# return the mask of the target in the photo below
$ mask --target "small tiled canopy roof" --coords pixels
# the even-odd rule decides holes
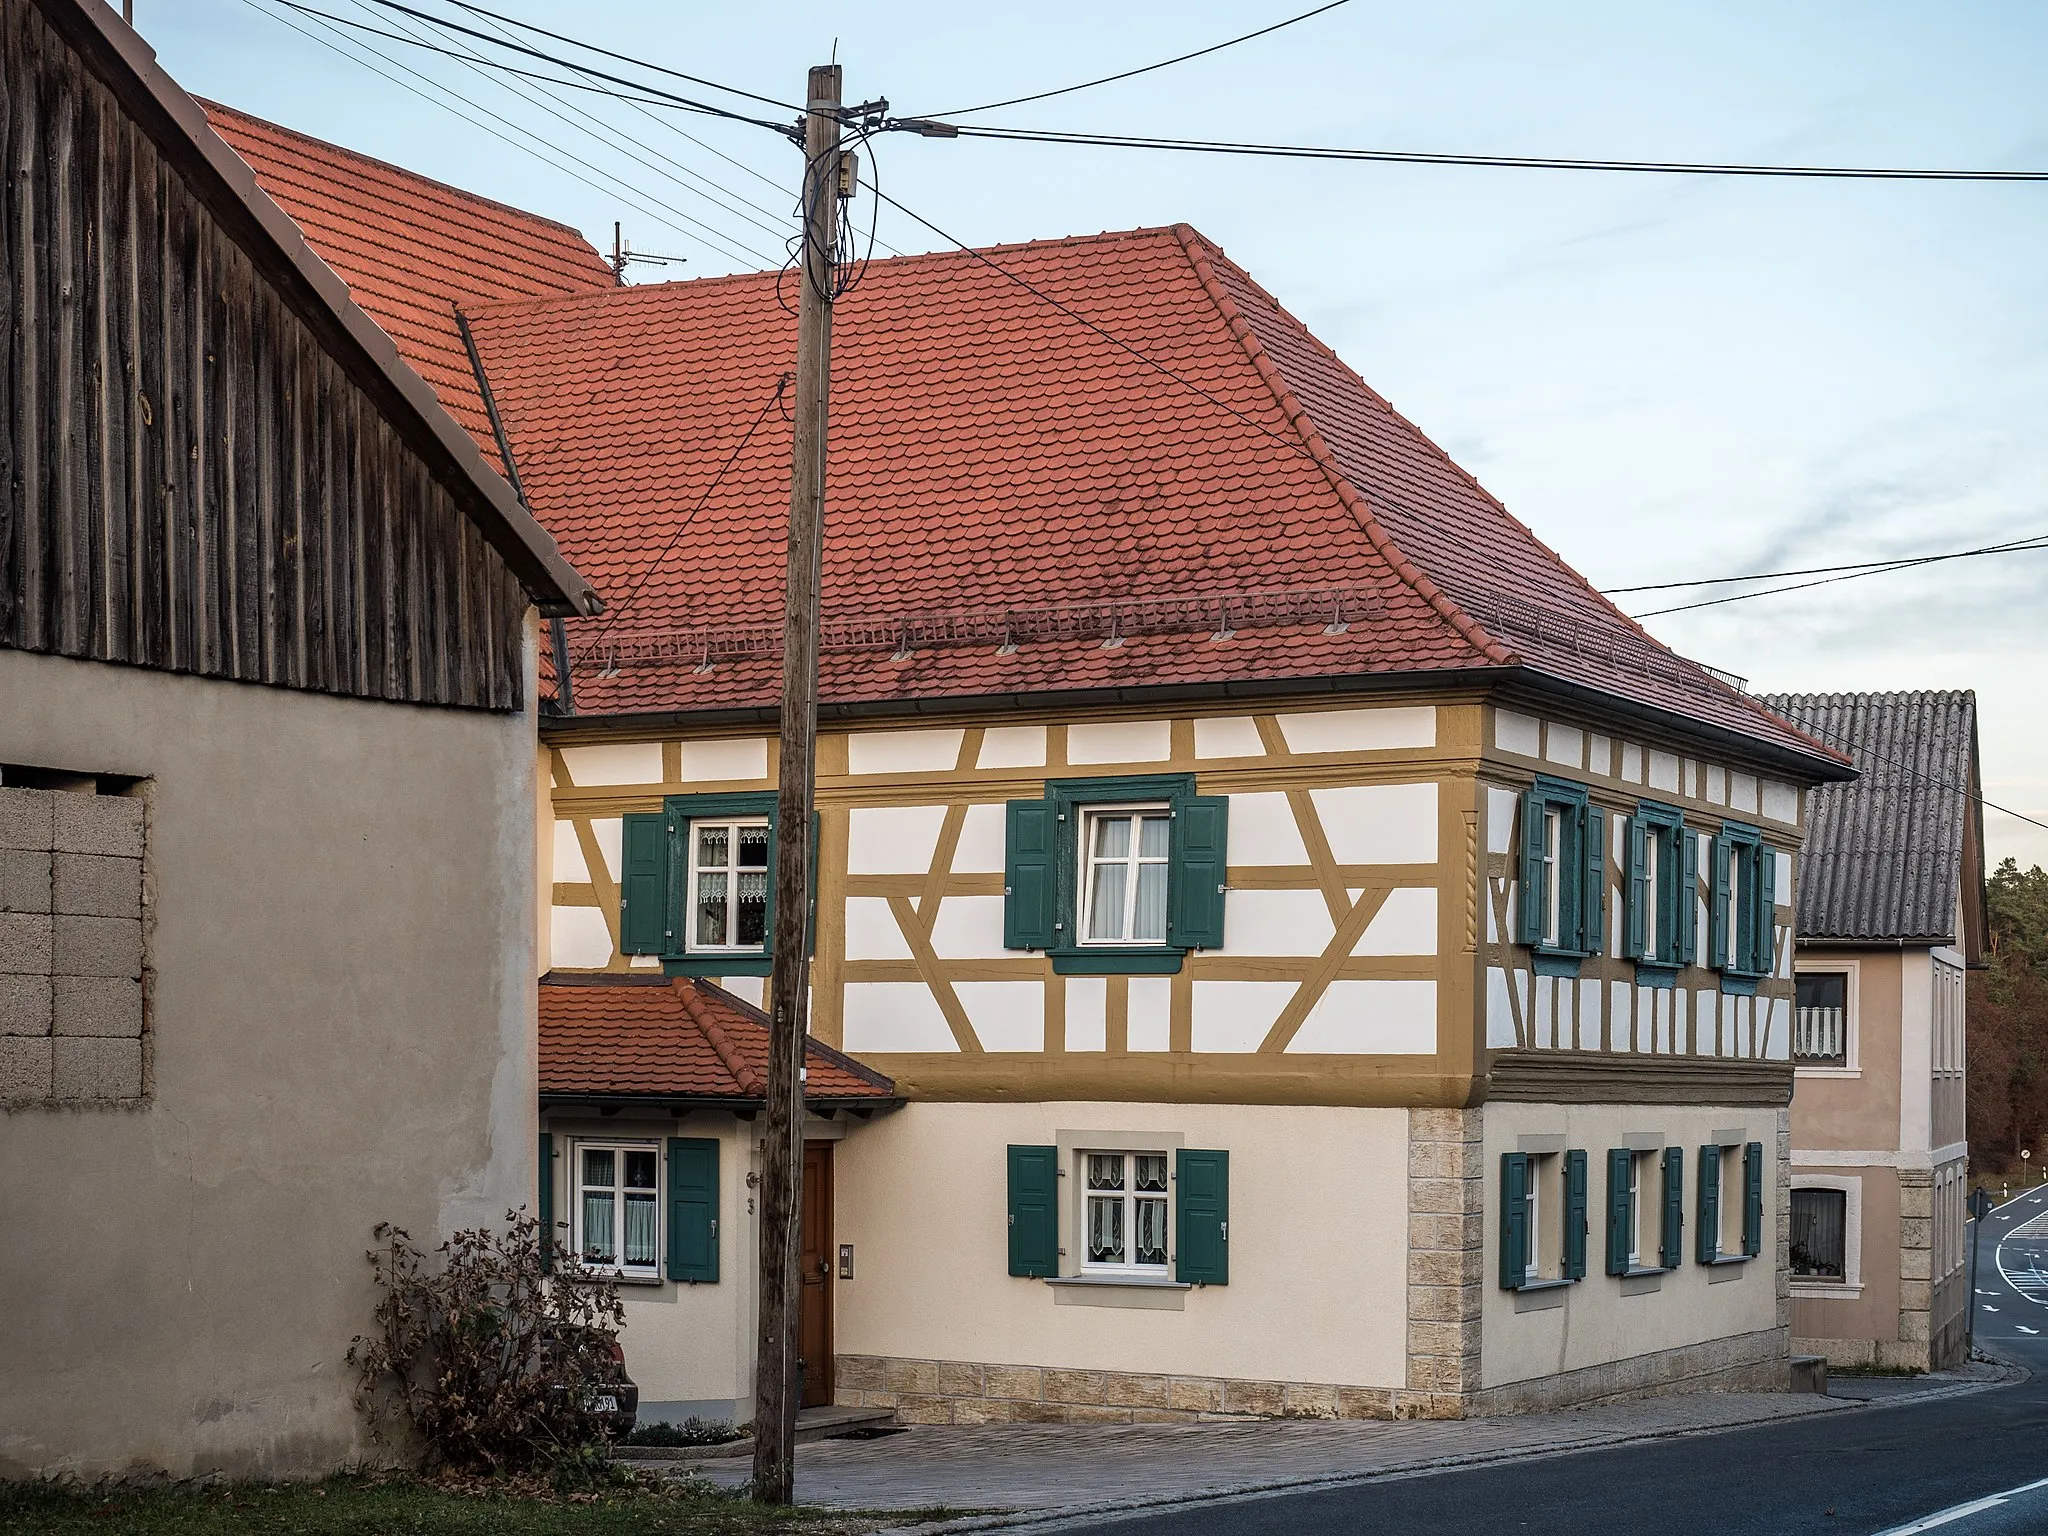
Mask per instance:
[[[543,980],[539,989],[539,1089],[544,1097],[683,1100],[758,1107],[764,1100],[769,1041],[766,1016],[730,993],[699,979],[626,976],[566,982]],[[830,1047],[807,1040],[805,1090],[807,1102],[837,1105],[884,1105],[897,1097],[892,1080]]]
[[[836,307],[823,597],[828,632],[819,685],[827,708],[1316,680],[1348,687],[1414,674],[1515,676],[1581,690],[1744,741],[1830,778],[1841,760],[1699,666],[1677,657],[1621,614],[1201,234],[1179,226],[874,262]],[[790,444],[787,392],[795,330],[774,273],[622,288],[482,307],[470,319],[533,509],[607,595],[610,615],[570,627],[578,715],[652,715],[770,707],[777,698]],[[1110,601],[1138,604],[1307,589],[1344,591],[1348,608],[1276,622],[1145,628],[1123,636],[1039,632],[1014,645],[985,632],[988,615]],[[977,636],[895,644],[906,623],[931,637],[950,619],[972,616]]]
[[[1860,777],[1852,783],[1830,785],[1815,793],[1798,891],[1798,937],[1811,941],[1960,944],[1973,960],[1981,951],[1984,918],[1981,792],[1974,693],[1952,691],[1768,696],[1763,702],[1822,741],[1852,755]]]

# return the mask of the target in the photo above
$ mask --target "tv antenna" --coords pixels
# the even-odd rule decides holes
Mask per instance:
[[[623,284],[628,267],[635,264],[659,266],[679,265],[688,261],[684,255],[636,251],[622,235],[622,224],[615,220],[613,249],[609,262],[616,279]]]

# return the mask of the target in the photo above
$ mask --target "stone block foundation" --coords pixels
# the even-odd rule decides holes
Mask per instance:
[[[1182,1376],[850,1355],[836,1356],[836,1400],[843,1405],[893,1408],[902,1422],[919,1424],[1046,1423],[1066,1424],[1176,1422],[1260,1418],[1375,1419],[1456,1417],[1456,1400],[1440,1393],[1329,1384]]]

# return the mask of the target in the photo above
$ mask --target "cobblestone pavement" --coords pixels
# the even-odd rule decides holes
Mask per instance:
[[[1061,1512],[1140,1505],[1493,1459],[1518,1452],[1542,1453],[1850,1409],[1851,1402],[1807,1394],[1706,1393],[1542,1414],[1460,1421],[1299,1421],[1077,1426],[922,1426],[870,1440],[827,1440],[799,1447],[795,1495],[804,1504],[863,1509],[929,1508]],[[730,1487],[745,1482],[749,1466],[742,1462],[699,1464],[699,1473]]]

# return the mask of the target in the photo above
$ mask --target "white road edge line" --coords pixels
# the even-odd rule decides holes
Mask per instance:
[[[1990,1509],[2002,1506],[2011,1498],[2048,1486],[2048,1477],[2028,1484],[1941,1510],[1908,1524],[1889,1528],[1876,1536],[1913,1536]]]

